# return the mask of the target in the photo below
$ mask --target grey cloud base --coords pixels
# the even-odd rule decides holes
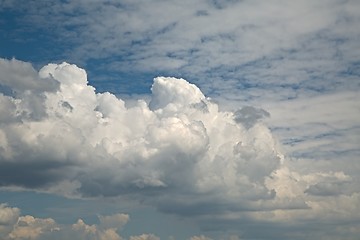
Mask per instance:
[[[74,197],[117,197],[126,196],[139,202],[156,207],[160,211],[185,216],[193,216],[204,229],[216,225],[223,229],[236,229],[244,221],[271,225],[296,224],[303,221],[316,222],[326,218],[329,223],[333,221],[347,229],[349,220],[359,223],[360,219],[357,212],[360,201],[360,190],[354,185],[345,191],[340,188],[357,179],[341,171],[310,170],[301,173],[296,171],[291,160],[281,153],[279,145],[268,128],[260,119],[270,114],[261,109],[246,107],[234,112],[221,110],[194,85],[182,79],[159,77],[154,80],[150,101],[140,100],[131,107],[126,106],[124,101],[109,93],[96,93],[94,88],[87,83],[86,71],[68,63],[46,65],[37,73],[29,64],[16,60],[4,60],[0,60],[0,87],[0,114],[0,183],[1,187],[39,190]],[[245,235],[252,231],[243,229]],[[229,224],[221,226],[220,222]],[[44,83],[45,87],[38,87]]]

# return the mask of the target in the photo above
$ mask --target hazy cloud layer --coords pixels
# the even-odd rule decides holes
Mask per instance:
[[[0,133],[0,183],[2,187],[40,190],[68,196],[87,197],[110,197],[125,196],[146,205],[154,206],[160,211],[193,218],[199,223],[203,230],[236,231],[244,238],[256,237],[265,239],[289,237],[293,239],[311,239],[315,234],[318,238],[337,239],[342,235],[355,240],[360,219],[359,213],[360,195],[357,159],[349,160],[352,168],[336,164],[287,158],[281,153],[279,145],[262,119],[270,114],[264,110],[248,106],[235,111],[221,111],[217,104],[203,94],[198,87],[182,79],[159,77],[154,80],[150,101],[140,100],[128,107],[124,101],[109,93],[96,93],[94,88],[87,84],[86,72],[76,66],[65,63],[45,65],[38,73],[28,64],[17,60],[4,60],[0,60],[0,69],[7,69],[0,77],[1,90],[0,99],[1,112]],[[29,231],[36,237],[39,232],[56,230],[56,223],[50,219],[37,219],[30,216],[22,216],[16,232],[8,233],[19,215],[18,209],[2,205],[1,222],[2,232],[19,238],[24,231]],[[81,230],[80,236],[95,235],[98,240],[104,235],[120,239],[113,227],[125,225],[127,219],[122,215],[100,217],[100,231],[80,220],[72,227]],[[45,82],[53,87],[41,88],[21,83],[29,80],[23,76],[31,76],[32,82]],[[155,239],[146,235],[133,239]],[[318,224],[314,230],[308,226],[314,223]],[[255,226],[263,227],[260,233]],[[333,229],[335,223],[339,228]],[[14,79],[10,84],[9,78]]]

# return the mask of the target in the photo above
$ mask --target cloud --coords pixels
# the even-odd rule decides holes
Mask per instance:
[[[17,221],[18,218],[20,214],[20,210],[17,208],[8,207],[6,204],[2,203],[0,205],[0,235],[2,238],[12,231],[13,226]]]
[[[203,235],[199,235],[201,236],[194,236],[189,239],[191,240],[211,240],[211,238],[209,238]]]
[[[129,216],[125,214],[114,214],[116,215],[104,216],[99,216],[100,224],[100,226],[106,229],[113,228],[117,229],[122,227],[124,225],[129,221]]]
[[[64,63],[59,65],[49,64],[40,70],[38,78],[42,79],[52,77],[60,83],[59,90],[54,92],[44,90],[42,103],[44,115],[35,120],[22,115],[21,105],[15,101],[26,102],[27,99],[3,95],[4,100],[13,102],[16,107],[12,114],[21,120],[7,123],[2,128],[3,141],[2,150],[7,153],[7,157],[2,159],[2,186],[14,185],[37,189],[48,189],[68,179],[76,186],[80,183],[77,193],[86,196],[115,196],[125,193],[131,194],[141,190],[152,191],[186,191],[193,193],[212,191],[221,186],[225,187],[225,192],[232,191],[233,186],[249,187],[247,182],[254,181],[259,185],[259,192],[255,193],[259,198],[268,197],[263,184],[264,178],[281,164],[270,132],[263,124],[256,124],[248,130],[234,120],[234,115],[230,112],[220,112],[217,105],[203,95],[197,87],[181,79],[159,77],[154,80],[153,93],[149,104],[141,99],[135,107],[125,108],[125,102],[108,93],[96,93],[93,87],[87,85],[86,73],[75,66]],[[244,176],[244,183],[236,181],[239,176]],[[6,174],[17,170],[18,175]],[[30,115],[34,109],[26,109]],[[13,61],[9,64],[18,64]]]
[[[125,239],[119,235],[119,231],[128,221],[130,217],[126,214],[118,214],[107,216],[99,216],[99,224],[87,225],[82,219],[78,219],[78,221],[71,225],[58,224],[53,218],[37,218],[30,215],[20,216],[20,212],[18,208],[11,208],[4,204],[0,204],[0,236],[5,240],[16,240],[29,239],[33,240],[56,239],[97,240],[120,240]],[[138,236],[131,236],[130,239],[135,240],[145,239],[150,240],[159,240],[159,238],[152,234],[143,234]]]
[[[52,218],[44,219],[34,218],[33,216],[27,215],[25,216],[21,216],[18,220],[14,227],[14,228],[8,236],[8,239],[38,239],[40,235],[41,235],[45,232],[50,232],[59,230],[56,226],[55,222]]]
[[[271,117],[265,120],[269,126],[273,129],[275,134],[279,137],[284,146],[285,151],[290,155],[299,158],[323,160],[330,160],[334,162],[338,162],[344,170],[351,172],[353,170],[347,168],[351,161],[355,163],[356,156],[359,151],[359,147],[357,143],[359,140],[359,121],[360,111],[355,104],[359,99],[358,89],[353,91],[347,91],[334,93],[322,94],[318,96],[313,96],[306,99],[296,99],[274,103],[269,103],[262,105],[271,113]],[[333,164],[334,170],[340,165]],[[347,161],[349,164],[342,165]]]
[[[322,166],[302,161],[298,162],[287,158],[280,150],[280,146],[269,129],[261,119],[269,115],[265,110],[248,106],[235,111],[219,111],[219,106],[203,94],[197,86],[182,79],[159,77],[154,80],[149,100],[139,100],[129,106],[121,99],[110,93],[96,93],[94,87],[88,85],[86,72],[74,65],[64,63],[45,65],[33,80],[57,82],[57,89],[36,88],[40,97],[38,106],[34,106],[25,94],[8,95],[3,92],[0,96],[2,110],[10,116],[0,124],[0,183],[2,187],[29,189],[79,197],[126,197],[139,203],[152,206],[163,212],[185,217],[193,217],[203,229],[239,231],[239,224],[244,221],[269,227],[263,233],[275,231],[270,228],[285,223],[290,224],[287,230],[291,232],[293,226],[303,221],[317,222],[325,217],[329,223],[345,224],[350,220],[358,223],[357,208],[359,200],[358,175],[346,172],[342,168],[326,169]],[[99,225],[87,225],[81,220],[71,226],[79,238],[121,239],[117,232],[128,220],[128,215],[116,214],[109,216],[99,216]],[[20,237],[25,232],[35,238],[41,231],[55,231],[59,226],[49,219],[40,219],[24,216],[11,235]],[[1,60],[12,69],[17,82],[21,82],[21,75],[16,73],[17,65],[27,65],[17,60]],[[245,236],[257,233],[251,228],[243,228],[241,233]],[[17,210],[1,205],[5,212],[18,216]],[[13,224],[12,218],[4,218],[4,226]],[[5,80],[1,80],[2,86],[14,87]],[[142,235],[137,238],[153,239],[152,235]],[[27,67],[27,71],[34,72],[33,68]]]
[[[40,93],[46,91],[56,91],[58,87],[59,83],[49,75],[48,78],[39,78],[37,71],[33,68],[31,64],[26,62],[20,61],[13,59],[9,61],[4,59],[0,59],[0,70],[2,74],[0,82],[2,87],[7,87],[12,90],[14,94],[22,94],[27,91],[30,91],[34,93]]]
[[[160,238],[152,234],[141,234],[143,235],[136,236],[132,236],[131,235],[130,240],[160,240]]]
[[[243,124],[246,128],[251,128],[255,123],[256,125],[257,121],[265,117],[269,117],[270,115],[269,113],[262,109],[257,109],[253,107],[249,106],[244,106],[246,107],[243,107],[239,110],[235,112],[235,121]]]
[[[124,239],[117,233],[117,227],[105,228],[100,228],[96,225],[87,225],[83,220],[79,219],[75,224],[73,224],[71,229],[70,236],[66,237],[70,237],[74,239],[93,239],[106,240],[104,239],[115,240],[120,240]],[[116,226],[116,222],[114,223],[115,225],[113,226]]]

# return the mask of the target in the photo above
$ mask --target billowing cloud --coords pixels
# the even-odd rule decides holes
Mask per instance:
[[[125,193],[150,192],[186,192],[190,194],[211,191],[222,188],[225,194],[235,194],[243,188],[248,190],[253,182],[257,185],[255,192],[249,190],[246,195],[260,199],[272,196],[264,185],[264,179],[280,165],[281,154],[277,151],[275,142],[266,126],[257,123],[257,117],[246,120],[255,122],[249,130],[248,121],[245,127],[232,112],[220,112],[216,104],[204,96],[196,86],[182,79],[159,77],[154,80],[150,103],[141,100],[133,107],[127,108],[124,101],[109,93],[95,93],[95,89],[88,85],[85,71],[67,63],[50,64],[41,69],[38,75],[39,81],[57,81],[59,86],[57,91],[42,91],[40,105],[44,114],[40,119],[31,117],[32,113],[39,110],[32,107],[22,95],[1,95],[2,102],[10,102],[15,107],[4,109],[14,118],[2,124],[2,178],[0,183],[4,186],[19,186],[36,189],[49,189],[66,181],[73,183],[75,193],[87,196],[115,196]],[[3,60],[7,65],[25,64],[14,60],[9,61]],[[18,175],[7,174],[16,170]],[[24,92],[28,89],[24,86],[20,90]],[[3,86],[12,87],[3,81]]]
[[[284,222],[289,230],[302,221],[316,222],[326,218],[329,224],[322,227],[326,229],[333,222],[346,225],[352,219],[357,225],[360,220],[357,212],[360,200],[360,193],[357,176],[353,176],[339,169],[335,171],[302,168],[296,170],[297,163],[283,155],[269,128],[260,120],[270,114],[264,110],[247,106],[233,112],[220,110],[217,104],[203,94],[198,87],[183,79],[155,77],[149,101],[140,99],[130,107],[121,99],[110,93],[97,93],[93,87],[88,85],[86,71],[68,63],[45,65],[38,73],[28,64],[15,60],[2,60],[0,68],[12,69],[14,73],[1,76],[0,101],[5,118],[0,122],[0,186],[10,188],[19,188],[46,191],[67,196],[88,197],[114,197],[125,196],[147,205],[153,206],[162,212],[194,217],[203,229],[223,229],[236,230],[241,222],[267,225],[262,234],[272,234],[272,226]],[[97,239],[121,239],[117,232],[128,220],[128,216],[120,214],[108,216],[99,216],[100,222],[97,226],[85,224],[81,219],[71,227],[82,237]],[[37,219],[30,216],[22,216],[9,236],[20,238],[26,233],[35,239],[42,231],[57,231],[57,226],[52,219]],[[3,205],[1,218],[5,230],[18,216],[17,210]],[[17,74],[17,65],[23,71],[29,71],[34,82],[40,83],[50,81],[53,87],[43,88],[21,83],[26,73]],[[241,230],[244,236],[257,232],[252,228],[246,228]],[[133,239],[157,239],[151,235],[142,235]],[[32,94],[38,95],[38,104],[32,104]],[[15,86],[6,79],[8,75],[15,79]]]

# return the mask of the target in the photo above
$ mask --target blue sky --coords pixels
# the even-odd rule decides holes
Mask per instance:
[[[0,0],[0,239],[50,239],[188,239],[192,240],[227,239],[355,239],[359,236],[360,176],[359,154],[360,118],[360,5],[358,1],[335,0],[307,1],[258,1],[216,0],[184,1],[106,0],[46,1]]]

